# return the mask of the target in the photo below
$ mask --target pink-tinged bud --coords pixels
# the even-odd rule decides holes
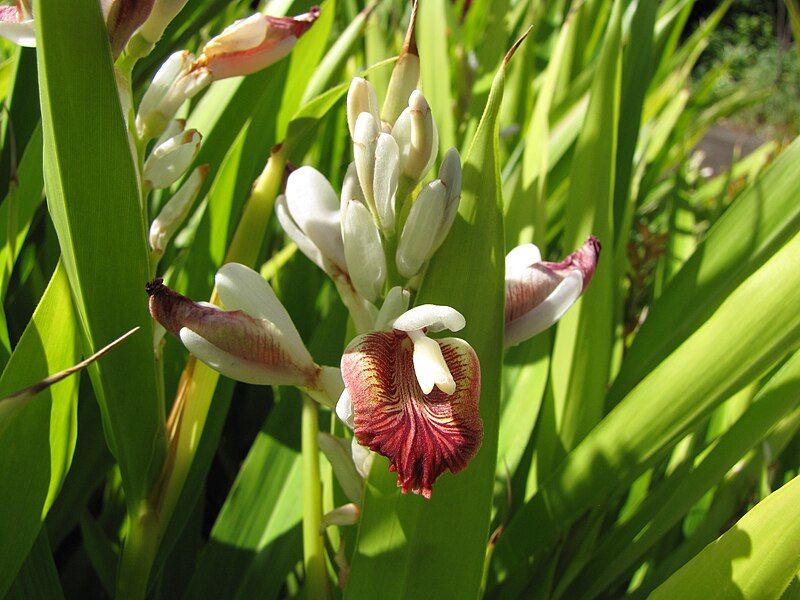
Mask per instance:
[[[316,365],[303,344],[288,314],[275,296],[268,284],[257,272],[235,263],[229,263],[220,269],[216,278],[217,289],[222,301],[230,311],[225,311],[211,305],[197,303],[165,286],[160,278],[146,285],[151,314],[160,324],[181,340],[195,356],[222,374],[237,380],[260,385],[294,385],[318,389],[323,386],[321,368]]]
[[[539,249],[534,244],[525,244],[514,249],[506,256],[506,275],[505,346],[513,346],[534,336],[550,327],[560,319],[574,303],[589,284],[594,274],[601,250],[600,242],[591,235],[581,248],[558,263],[542,261]]]
[[[451,308],[425,305],[410,310],[395,321],[392,332],[372,332],[355,338],[346,350],[341,363],[346,390],[336,412],[346,416],[352,405],[352,421],[356,438],[360,444],[387,457],[390,461],[390,470],[397,472],[397,483],[404,493],[411,491],[430,499],[434,482],[446,470],[456,473],[464,469],[480,447],[483,431],[479,408],[480,384],[480,365],[474,350],[464,341],[458,338],[430,339],[423,332],[463,326],[463,317]]]
[[[30,7],[23,3],[18,3],[17,6],[0,6],[0,36],[1,36],[21,46],[32,47],[36,46],[34,23]]]
[[[196,68],[207,68],[213,80],[218,80],[230,77],[247,75],[262,70],[284,57],[290,52],[301,35],[305,33],[319,16],[320,12],[319,7],[313,7],[309,12],[295,17],[273,17],[257,13],[247,18],[238,20],[229,26],[219,35],[209,41],[204,47],[200,56],[196,62]]]
[[[106,21],[113,56],[118,57],[133,34],[149,17],[155,0],[100,0]]]

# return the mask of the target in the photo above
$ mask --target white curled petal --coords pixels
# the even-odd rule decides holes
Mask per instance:
[[[442,223],[445,207],[446,190],[441,181],[437,180],[430,183],[423,188],[411,209],[401,234],[396,253],[396,262],[399,273],[407,278],[411,278],[420,272],[421,268],[430,257],[433,243]]]
[[[410,300],[410,292],[399,286],[395,286],[389,290],[378,314],[375,324],[375,331],[382,331],[390,330],[394,321],[400,316],[407,311]]]
[[[162,189],[168,187],[177,181],[189,167],[196,156],[199,149],[202,136],[196,130],[190,130],[174,136],[155,148],[145,163],[143,170],[143,178],[153,189]]]
[[[382,228],[388,231],[394,231],[396,210],[395,204],[399,172],[399,150],[396,142],[392,136],[386,133],[382,133],[378,136],[375,153],[374,181],[373,190],[377,214]]]
[[[580,272],[574,271],[565,277],[545,300],[529,312],[505,325],[505,345],[508,347],[516,345],[542,332],[557,322],[569,309],[575,302],[581,294],[583,283],[583,278]]]
[[[286,203],[290,214],[298,226],[314,243],[326,258],[344,270],[345,260],[340,225],[339,198],[326,178],[317,170],[308,166],[303,166],[292,173],[287,180],[286,189]]]
[[[354,427],[354,411],[352,401],[348,391],[345,389],[341,394],[335,409],[337,417],[352,430]]]
[[[36,43],[34,22],[31,18],[20,22],[14,22],[4,21],[0,22],[0,36],[1,36],[18,45],[28,47],[35,47]]]
[[[446,205],[441,225],[432,245],[432,250],[435,252],[442,244],[446,238],[455,220],[457,214],[460,201],[462,178],[462,173],[460,157],[455,148],[451,148],[445,155],[439,171],[439,179],[446,188]]]
[[[358,179],[355,162],[351,162],[348,166],[346,173],[343,179],[341,197],[340,210],[343,212],[347,204],[351,201],[356,201],[364,203],[366,201]]]
[[[217,347],[198,334],[185,327],[179,331],[180,338],[186,348],[200,360],[216,371],[230,378],[247,383],[259,385],[280,385],[297,383],[297,375],[287,376],[278,369],[271,368],[254,362],[243,360]]]
[[[367,300],[372,302],[381,294],[386,276],[386,264],[380,234],[369,211],[363,204],[356,202],[349,202],[343,222],[344,249],[347,266],[352,282],[357,291]]]
[[[149,122],[155,118],[162,102],[171,88],[184,70],[188,68],[194,58],[188,51],[179,51],[170,55],[157,71],[142,98],[137,115],[136,123],[139,134],[142,135]],[[171,118],[171,114],[161,116],[162,120]]]
[[[375,176],[375,156],[377,141],[380,131],[379,123],[371,113],[362,112],[357,119],[353,138],[354,142],[353,149],[357,175],[366,200],[371,209],[375,209],[373,184]]]
[[[392,326],[395,329],[408,332],[426,329],[433,332],[448,330],[455,332],[461,330],[466,324],[464,316],[457,310],[448,306],[428,304],[423,304],[409,310],[395,320]]]
[[[511,279],[516,278],[527,268],[542,261],[539,248],[535,245],[530,243],[518,246],[511,250],[507,255],[505,259],[505,279]]]
[[[318,436],[319,446],[333,468],[336,478],[349,500],[356,503],[361,503],[363,496],[363,479],[356,469],[351,455],[350,442],[343,438],[320,432]]]
[[[277,297],[269,284],[260,274],[244,265],[236,263],[228,263],[220,268],[215,277],[215,283],[220,299],[228,310],[240,310],[252,317],[266,320],[274,324],[283,335],[286,349],[299,367],[311,367],[314,363],[288,313]]]
[[[163,207],[152,223],[149,234],[149,242],[152,249],[159,252],[163,252],[171,238],[185,220],[208,174],[208,166],[201,166],[194,170],[181,187]]]
[[[377,95],[373,86],[365,79],[356,76],[352,81],[348,90],[346,105],[347,107],[347,120],[351,138],[354,136],[356,122],[359,115],[363,112],[367,112],[373,115],[378,123],[380,120]]]
[[[321,534],[328,526],[342,526],[353,525],[359,522],[361,512],[359,506],[354,503],[350,503],[336,508],[330,511],[323,516],[320,529]]]
[[[247,50],[256,47],[263,42],[267,32],[268,22],[263,14],[257,13],[249,17],[238,20],[228,26],[218,35],[209,41],[203,48],[203,53],[210,58],[221,53],[228,53]]]
[[[279,195],[275,202],[275,211],[279,222],[285,232],[289,237],[298,247],[303,254],[323,270],[327,272],[328,270],[325,259],[319,249],[297,225],[292,218],[289,212],[284,195]]]
[[[355,436],[354,436],[351,442],[351,452],[353,461],[357,470],[361,476],[365,479],[368,477],[374,458],[373,452],[368,448],[359,444]]]
[[[444,359],[438,342],[418,332],[408,332],[414,342],[413,363],[415,372],[419,385],[424,393],[429,394],[435,385],[444,393],[451,394],[455,391],[456,385],[453,377]]]

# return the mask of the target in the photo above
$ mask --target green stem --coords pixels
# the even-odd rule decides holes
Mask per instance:
[[[331,597],[325,556],[324,541],[321,531],[322,515],[322,489],[320,475],[318,437],[318,408],[315,401],[304,394],[302,409],[302,456],[303,478],[303,541],[306,597],[310,599],[322,599]]]
[[[117,600],[141,600],[146,597],[150,572],[157,553],[161,532],[159,521],[149,502],[143,501],[137,514],[130,514],[128,518],[128,532],[125,540],[115,596]]]

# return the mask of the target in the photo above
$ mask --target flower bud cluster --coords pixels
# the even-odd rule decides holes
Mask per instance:
[[[285,196],[279,198],[276,205],[277,215],[286,232],[307,256],[334,278],[346,276],[357,296],[371,306],[383,297],[387,290],[397,285],[409,286],[423,273],[427,263],[445,239],[457,213],[461,190],[461,164],[457,151],[453,148],[446,153],[436,178],[417,189],[436,161],[438,145],[438,134],[430,108],[421,91],[414,89],[407,99],[407,105],[392,123],[382,119],[375,90],[366,79],[354,78],[347,95],[347,122],[353,145],[353,159],[344,177],[340,200],[324,176],[311,167],[301,167],[288,177]]]

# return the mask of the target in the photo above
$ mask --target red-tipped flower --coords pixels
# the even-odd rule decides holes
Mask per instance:
[[[483,428],[479,410],[480,382],[480,365],[476,354],[466,341],[456,338],[432,339],[425,336],[425,331],[460,330],[465,324],[462,314],[447,306],[422,305],[408,311],[393,322],[393,331],[376,331],[355,338],[345,351],[341,364],[346,389],[337,407],[337,413],[352,425],[359,443],[387,457],[391,461],[390,469],[397,472],[397,483],[404,493],[411,491],[430,499],[433,483],[446,470],[457,473],[467,466],[481,444]]]
[[[590,236],[582,247],[558,263],[542,261],[539,249],[534,244],[525,244],[513,249],[506,257],[505,266],[506,270],[505,281],[506,297],[505,320],[505,345],[512,346],[530,338],[550,327],[562,317],[588,286],[596,268],[601,248],[600,243],[594,236]]]
[[[236,21],[207,43],[196,62],[195,68],[206,68],[214,81],[229,77],[247,75],[263,69],[284,57],[290,52],[301,35],[307,31],[318,17],[320,12],[318,7],[313,7],[309,12],[295,17],[273,17],[259,13]]]

